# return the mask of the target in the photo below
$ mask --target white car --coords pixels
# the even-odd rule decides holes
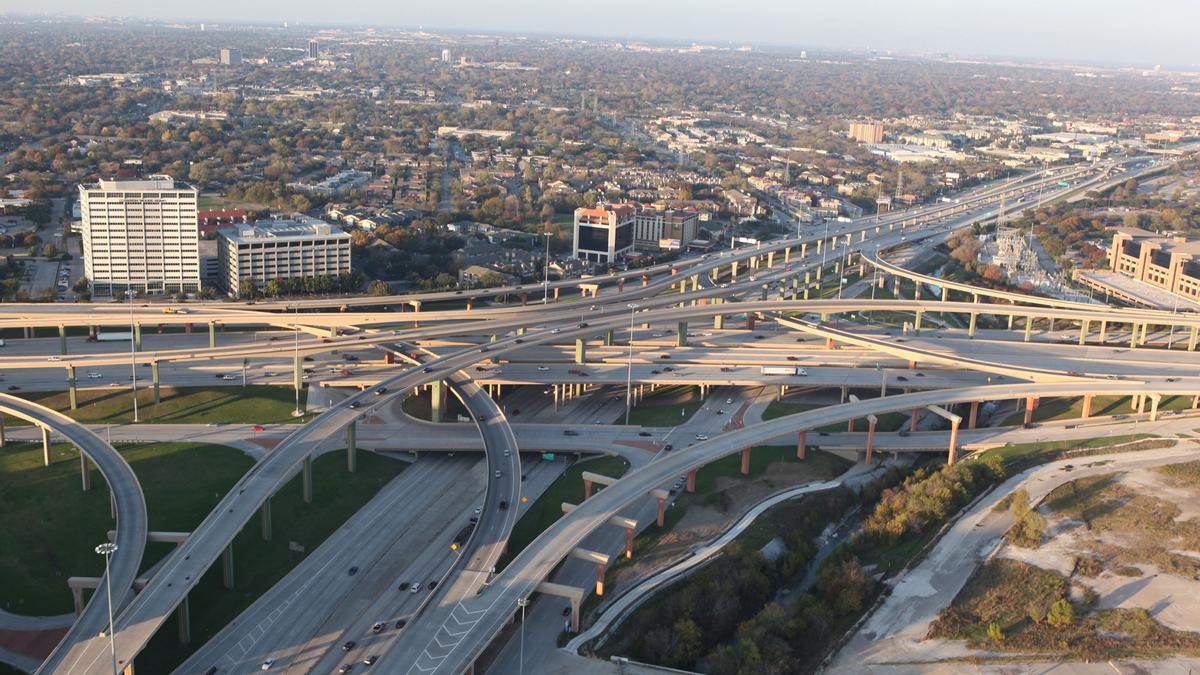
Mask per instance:
[[[228,374],[224,374],[226,375],[222,375],[221,379],[225,381],[232,381],[237,379],[234,375]]]
[[[731,398],[727,398],[724,402],[728,405],[733,403],[733,399]]]
[[[100,373],[96,372],[90,372],[86,374],[89,379],[99,379],[103,376]]]
[[[695,440],[700,441],[705,441],[709,440],[709,436],[705,434],[696,434],[695,436]]]
[[[802,368],[798,368],[796,372],[797,377],[798,376],[807,376],[808,374],[807,370]]]
[[[48,356],[48,361],[54,362],[58,362],[62,360],[61,356],[50,356],[49,358]]]
[[[546,372],[550,370],[551,369],[547,366],[538,366],[536,371],[542,372]]]
[[[265,671],[269,670],[274,664],[276,660],[269,658],[261,664],[260,670]]]

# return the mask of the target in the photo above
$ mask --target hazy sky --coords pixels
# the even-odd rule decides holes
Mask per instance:
[[[805,46],[947,51],[960,54],[1010,55],[1142,65],[1187,65],[1199,63],[1194,36],[1200,25],[1200,3],[1196,0],[831,0],[418,0],[208,0],[201,2],[165,2],[153,0],[1,0],[0,7],[18,11],[208,20],[299,21],[309,23],[401,25],[485,31],[524,32],[708,41],[773,43]]]

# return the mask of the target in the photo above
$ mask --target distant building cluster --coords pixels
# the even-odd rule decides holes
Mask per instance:
[[[315,183],[295,182],[289,184],[294,190],[324,197],[330,197],[346,193],[353,189],[363,186],[371,180],[373,176],[369,172],[354,170],[345,170]]]
[[[1075,281],[1132,304],[1170,309],[1184,302],[1191,309],[1196,309],[1194,303],[1200,302],[1200,241],[1190,240],[1180,236],[1162,236],[1139,228],[1120,227],[1115,229],[1108,253],[1109,270],[1105,271],[1075,270],[1072,275]]]
[[[848,134],[850,139],[865,144],[876,144],[881,143],[883,139],[884,129],[883,124],[871,123],[850,123]]]
[[[681,249],[696,240],[698,232],[698,213],[693,210],[671,210],[641,209],[635,204],[603,204],[593,207],[575,209],[574,219],[572,257],[593,263],[610,264],[635,251],[656,252]]]

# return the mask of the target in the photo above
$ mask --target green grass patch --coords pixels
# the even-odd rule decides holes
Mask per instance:
[[[1120,445],[1133,444],[1121,450],[1142,450],[1171,446],[1176,442],[1168,439],[1158,439],[1148,434],[1129,434],[1123,435],[1084,439],[1013,444],[987,449],[976,456],[981,460],[997,456],[1011,472],[1031,466],[1071,456],[1085,456],[1089,454],[1100,454],[1093,451]]]
[[[561,503],[566,502],[577,504],[582,503],[584,496],[582,473],[588,471],[616,478],[622,477],[629,467],[628,461],[618,456],[605,455],[576,462],[554,481],[517,521],[508,542],[508,549],[497,564],[497,570],[502,569],[531,542],[562,516]],[[602,490],[603,486],[595,485],[594,490]]]
[[[417,419],[428,421],[432,421],[432,396],[430,391],[425,390],[417,394],[406,397],[402,402],[402,410],[407,414]],[[448,392],[445,398],[446,403],[443,409],[443,423],[457,423],[460,416],[470,419],[471,414],[454,394]]]
[[[72,600],[66,581],[69,576],[99,576],[103,571],[103,560],[93,550],[114,526],[110,515],[108,487],[97,470],[92,470],[92,490],[81,491],[78,452],[69,444],[52,445],[50,467],[43,467],[40,443],[12,443],[0,450],[0,493],[6,517],[0,522],[0,539],[6,543],[0,556],[0,598],[6,610],[25,615],[49,615],[71,612]],[[157,443],[119,446],[119,450],[133,468],[145,493],[151,531],[187,531],[199,523],[234,483],[253,465],[254,461],[240,451],[224,446],[190,443]],[[169,544],[148,544],[142,568],[147,569],[171,550]]]
[[[1082,418],[1083,397],[1044,399],[1033,412],[1032,418],[1034,422]],[[1106,416],[1120,414],[1134,414],[1137,410],[1131,406],[1131,396],[1094,396],[1091,413],[1094,416]],[[1159,411],[1179,411],[1191,409],[1191,396],[1164,396],[1159,407]],[[1003,425],[1007,426],[1020,425],[1025,421],[1023,408],[1005,419]],[[1151,402],[1147,400],[1145,410],[1148,414]]]
[[[990,623],[997,623],[1006,634],[1032,623],[1029,610],[1039,610],[1043,616],[1055,601],[1066,596],[1066,579],[1057,573],[1018,561],[1005,558],[995,558],[979,569],[946,610],[931,624],[928,637],[968,640],[974,647],[989,644],[987,628]]]
[[[690,385],[662,387],[647,395],[640,404],[630,410],[629,424],[650,427],[673,427],[687,422],[704,403],[699,395],[697,387]],[[625,418],[622,413],[614,423],[623,425]],[[671,398],[670,404],[664,401]]]
[[[138,409],[140,421],[150,423],[253,423],[257,424],[302,422],[313,418],[312,414],[299,418],[291,417],[295,407],[295,392],[291,387],[262,385],[212,387],[160,387],[160,404],[153,404],[153,392],[148,382],[142,382],[139,376]],[[23,398],[59,411],[81,422],[97,424],[116,424],[132,422],[133,403],[129,388],[123,387],[108,389],[84,389],[78,391],[78,409],[70,410],[68,392],[32,392],[20,394]],[[307,392],[302,389],[300,403],[303,411]]]

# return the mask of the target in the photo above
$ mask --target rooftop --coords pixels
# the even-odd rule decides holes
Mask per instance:
[[[180,181],[176,181],[169,175],[152,175],[146,178],[101,178],[98,183],[85,185],[85,187],[109,191],[133,191],[182,190],[195,189],[192,185]]]
[[[1164,253],[1178,253],[1200,257],[1200,240],[1188,239],[1180,235],[1162,235],[1139,228],[1121,226],[1112,229],[1119,235],[1126,235],[1139,244],[1148,244],[1155,245]]]
[[[236,243],[246,243],[263,240],[296,239],[319,237],[327,238],[329,237],[349,239],[349,235],[333,225],[317,219],[298,215],[295,220],[272,220],[260,221],[254,224],[244,224],[233,227],[221,228],[218,233]]]

